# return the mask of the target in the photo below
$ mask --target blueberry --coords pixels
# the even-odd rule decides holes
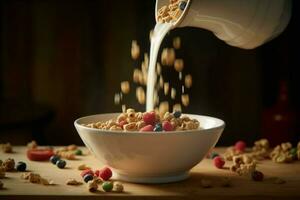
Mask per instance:
[[[156,132],[159,132],[163,130],[162,125],[161,123],[157,123],[154,128],[153,130]]]
[[[25,162],[21,162],[21,161],[17,163],[16,168],[17,171],[22,171],[22,172],[26,170],[26,166],[27,166]]]
[[[56,164],[59,159],[60,161],[60,157],[56,155],[54,155],[49,158],[51,159],[49,159],[52,164]]]
[[[82,155],[82,151],[79,149],[78,148],[75,152],[74,151],[75,155]]]
[[[91,180],[93,180],[93,175],[89,174],[86,174],[83,178],[86,183]]]
[[[185,1],[181,1],[179,4],[180,11],[181,9],[183,11],[185,8],[187,4],[187,2]]]
[[[179,118],[181,116],[181,112],[179,111],[175,111],[173,114],[175,118]]]
[[[219,154],[215,152],[212,152],[210,156],[211,159],[213,159],[217,156],[219,156]]]
[[[66,165],[66,161],[64,160],[58,160],[56,163],[57,167],[63,169]]]

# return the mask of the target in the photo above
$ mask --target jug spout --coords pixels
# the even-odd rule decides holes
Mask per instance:
[[[223,1],[221,0],[187,0],[187,6],[180,18],[174,23],[174,28],[179,27],[184,27],[188,26],[206,29],[212,31],[217,37],[225,42],[229,45],[245,49],[252,49],[261,45],[279,35],[286,27],[291,17],[291,0],[230,0]],[[167,5],[169,0],[157,0],[156,5],[156,12],[163,5]]]

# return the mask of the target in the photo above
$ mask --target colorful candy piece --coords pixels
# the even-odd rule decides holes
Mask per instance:
[[[225,163],[224,159],[220,156],[216,156],[215,158],[214,156],[213,162],[215,166],[216,167],[220,169],[222,169]]]
[[[84,182],[88,183],[86,182],[93,180],[93,176],[90,174],[86,174],[83,178]]]
[[[52,164],[56,164],[56,162],[61,158],[57,155],[54,155],[49,158],[51,159],[49,159]]]
[[[99,173],[98,177],[105,181],[109,180],[112,176],[112,172],[110,168],[106,167],[104,168],[100,170],[99,169]]]
[[[109,192],[112,191],[113,187],[113,183],[109,181],[105,181],[107,182],[102,183],[102,188],[105,192]]]
[[[21,162],[21,161],[17,163],[16,168],[17,171],[21,171],[24,172],[26,170],[26,166],[27,167],[25,162]]]
[[[241,140],[236,142],[234,147],[235,149],[236,150],[240,152],[244,152],[246,148],[246,143],[243,141]]]
[[[173,129],[173,128],[172,124],[168,121],[164,121],[162,125],[163,126],[163,130],[166,131],[172,131]]]
[[[140,129],[140,132],[152,132],[154,128],[153,125],[149,124],[150,125],[147,125]]]
[[[83,170],[80,175],[82,176],[80,177],[83,177],[88,174],[91,174],[93,177],[94,173],[91,169],[85,169],[87,170]],[[98,171],[99,171],[99,170],[98,169]]]
[[[143,120],[145,123],[149,125],[150,123],[150,125],[154,125],[155,123],[156,118],[155,113],[156,112],[151,111],[153,112],[147,112],[143,114]]]
[[[61,169],[65,168],[66,164],[66,161],[64,160],[58,160],[56,163],[57,167]]]

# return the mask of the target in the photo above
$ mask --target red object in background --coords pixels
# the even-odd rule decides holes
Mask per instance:
[[[279,88],[279,93],[277,101],[272,107],[268,108],[263,111],[262,120],[262,125],[263,137],[268,139],[271,145],[274,146],[283,142],[291,141],[296,133],[296,112],[292,109],[289,101],[287,85],[285,81],[281,81]]]
[[[49,160],[52,155],[53,157],[54,153],[52,149],[30,149],[27,151],[27,155],[28,159],[32,160],[33,161],[42,161]]]

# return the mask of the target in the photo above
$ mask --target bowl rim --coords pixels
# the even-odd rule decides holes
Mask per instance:
[[[182,113],[183,115],[194,116],[202,117],[211,119],[216,120],[220,122],[220,125],[211,128],[203,129],[198,129],[183,131],[166,131],[156,132],[152,131],[152,132],[128,131],[124,132],[124,131],[104,130],[93,128],[87,127],[80,124],[78,122],[83,119],[97,116],[102,115],[117,115],[121,113],[103,113],[101,114],[97,114],[81,117],[75,120],[74,123],[75,128],[79,127],[88,130],[96,134],[107,134],[107,132],[111,133],[115,135],[128,135],[126,134],[133,135],[157,135],[157,136],[161,135],[165,135],[176,134],[176,135],[181,134],[191,133],[198,133],[209,132],[218,129],[224,129],[225,127],[225,122],[221,119],[209,116],[203,115],[192,114]]]

